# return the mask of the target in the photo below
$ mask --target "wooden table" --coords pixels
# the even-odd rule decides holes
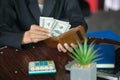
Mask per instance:
[[[57,50],[57,49],[50,48],[46,47],[47,46],[43,43],[41,43],[34,45],[35,46],[31,49],[27,50],[24,51],[13,48],[10,48],[0,49],[0,80],[70,80],[69,78],[70,76],[69,77],[69,72],[65,70],[64,66],[70,61],[72,60],[67,54],[63,53],[59,53]],[[54,60],[56,65],[57,71],[57,73],[56,74],[42,75],[34,75],[32,76],[28,75],[28,63],[31,61],[35,61],[38,60]],[[102,79],[98,78],[97,80],[104,80],[106,79]]]

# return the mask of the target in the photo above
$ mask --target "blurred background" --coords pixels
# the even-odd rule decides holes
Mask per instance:
[[[120,22],[120,0],[79,0],[79,3],[83,14],[88,25],[88,32],[92,32],[104,30],[110,30],[120,36],[120,30],[119,32]]]

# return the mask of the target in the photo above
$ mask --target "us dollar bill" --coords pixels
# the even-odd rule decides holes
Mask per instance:
[[[58,20],[56,20],[56,24],[55,22],[54,27],[51,33],[52,36],[58,36],[63,33],[67,31],[70,27],[70,26],[69,22],[62,21]]]
[[[39,26],[44,27],[44,17],[40,17],[39,20]]]
[[[54,37],[58,36],[63,33],[69,30],[71,26],[69,23],[69,22],[58,20],[51,17],[40,17],[39,25],[45,28],[47,28],[51,30],[51,36],[56,36]]]
[[[55,22],[55,19],[51,17],[40,17],[40,23],[39,21],[40,25],[41,26],[47,28],[51,30],[53,29],[53,26]]]

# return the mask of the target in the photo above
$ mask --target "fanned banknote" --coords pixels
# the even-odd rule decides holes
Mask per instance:
[[[51,30],[51,36],[58,36],[63,33],[69,30],[71,26],[69,23],[69,22],[58,20],[51,17],[40,17],[40,20],[39,25],[43,27],[47,28]]]

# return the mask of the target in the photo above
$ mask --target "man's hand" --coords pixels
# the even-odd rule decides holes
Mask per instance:
[[[39,42],[40,41],[44,40],[50,37],[50,31],[47,29],[43,27],[41,27],[37,25],[31,25],[30,30],[29,30],[25,32],[23,37],[22,44],[35,43]]]
[[[72,43],[71,43],[69,46],[66,42],[63,47],[60,43],[57,45],[57,48],[59,52],[63,52],[66,53],[67,51],[72,52],[74,47],[76,47],[76,45]]]

